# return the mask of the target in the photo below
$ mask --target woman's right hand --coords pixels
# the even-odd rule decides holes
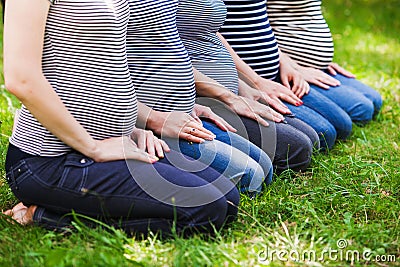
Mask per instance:
[[[144,150],[139,148],[135,142],[128,136],[121,137],[117,137],[101,140],[96,140],[96,149],[93,153],[93,155],[87,155],[97,162],[105,162],[118,160],[131,159],[145,162],[150,163],[154,163],[159,160],[155,155],[151,155]]]

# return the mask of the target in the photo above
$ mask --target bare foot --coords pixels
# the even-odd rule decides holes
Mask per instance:
[[[11,217],[20,224],[23,225],[28,225],[33,223],[33,215],[37,207],[33,205],[29,207],[24,206],[22,202],[20,202],[15,206],[11,209],[4,212],[3,214],[7,215]]]

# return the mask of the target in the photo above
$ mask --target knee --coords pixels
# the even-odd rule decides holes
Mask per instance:
[[[265,172],[264,168],[253,160],[249,159],[247,163],[246,171],[241,174],[240,176],[240,180],[238,181],[238,185],[241,193],[249,193],[253,194],[260,193],[267,174]]]
[[[313,150],[313,145],[308,137],[303,133],[297,130],[295,134],[291,134],[289,140],[283,142],[278,140],[278,146],[274,162],[276,172],[279,173],[287,169],[291,169],[295,171],[304,171],[308,167],[310,163]]]
[[[364,124],[372,120],[373,114],[374,116],[375,108],[373,102],[365,98],[363,101],[359,101],[349,113],[350,116],[353,121],[358,124]]]
[[[343,140],[347,139],[350,135],[352,131],[352,120],[350,116],[346,114],[344,114],[340,120],[335,122],[334,129],[335,127],[336,133],[336,138],[339,139]]]
[[[214,229],[218,231],[223,227],[225,223],[234,221],[237,216],[239,200],[239,194],[236,188],[235,193],[231,194],[231,200],[228,200],[225,196],[211,203],[206,204],[201,207],[192,219],[191,226],[201,231],[210,232]]]
[[[334,146],[337,136],[337,132],[334,126],[331,124],[327,122],[328,123],[321,124],[321,126],[318,130],[317,133],[319,138],[320,144],[320,149],[323,151],[330,149]]]
[[[265,184],[268,185],[272,183],[273,175],[273,167],[271,166],[268,172],[265,177]]]
[[[375,94],[372,96],[372,100],[374,107],[374,112],[373,116],[377,115],[381,109],[383,102],[381,95],[377,92],[375,90]]]

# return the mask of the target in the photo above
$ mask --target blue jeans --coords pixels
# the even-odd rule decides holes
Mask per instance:
[[[16,147],[10,146],[7,158],[8,167],[6,177],[9,185],[16,197],[26,205],[38,205],[33,217],[35,224],[51,229],[63,229],[71,225],[72,218],[71,211],[99,220],[123,230],[129,234],[142,234],[146,235],[150,232],[161,232],[163,236],[170,236],[173,232],[172,228],[175,223],[175,229],[178,234],[188,235],[197,232],[214,232],[214,227],[219,230],[226,221],[231,221],[236,217],[239,200],[239,192],[231,181],[214,170],[197,161],[192,163],[199,170],[192,173],[181,170],[173,166],[167,158],[153,164],[149,164],[133,160],[98,163],[76,152],[72,152],[58,157],[29,157],[13,162],[12,150]],[[181,157],[179,153],[170,151],[170,158]],[[90,224],[94,222],[82,220]]]
[[[332,148],[336,139],[345,139],[350,135],[352,128],[352,123],[351,119],[345,111],[335,103],[312,86],[308,95],[303,96],[302,101],[305,103],[301,106],[297,107],[287,103],[286,104],[292,112],[299,119],[310,125],[319,135],[320,139],[321,148],[325,149],[328,148]]]
[[[330,75],[341,82],[341,86],[332,87],[328,90],[323,89],[316,86],[311,86],[319,92],[334,102],[346,112],[355,123],[360,123],[362,124],[368,122],[380,111],[382,104],[382,98],[379,93],[370,87],[353,78],[349,78],[340,74]]]
[[[206,141],[200,144],[171,138],[163,138],[171,148],[178,151],[211,167],[219,172],[239,185],[241,192],[256,193],[260,192],[264,183],[268,184],[271,183],[273,174],[272,163],[267,154],[247,140],[235,133],[222,131],[214,124],[207,121],[203,120],[203,126],[212,132],[217,136],[215,141]],[[189,163],[182,161],[174,162],[175,166],[186,166],[187,169]]]

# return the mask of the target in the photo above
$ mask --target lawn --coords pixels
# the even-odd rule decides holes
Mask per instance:
[[[308,172],[297,174],[288,172],[281,175],[255,199],[242,198],[238,222],[211,237],[199,235],[189,239],[175,238],[163,241],[153,237],[143,240],[135,240],[116,230],[88,229],[76,222],[73,233],[56,233],[35,227],[23,227],[11,223],[0,215],[0,266],[261,266],[269,264],[275,266],[400,266],[400,121],[400,46],[399,42],[400,28],[400,6],[397,0],[376,1],[354,0],[342,0],[330,1],[324,0],[325,15],[331,27],[335,41],[335,60],[355,73],[359,79],[379,90],[385,99],[381,114],[372,122],[364,127],[354,126],[354,131],[347,141],[338,143],[329,153],[315,156]],[[13,113],[19,105],[18,101],[1,87],[0,92],[0,117],[1,123],[0,150],[0,209],[10,208],[16,201],[5,182],[4,164],[6,147],[11,132]]]

